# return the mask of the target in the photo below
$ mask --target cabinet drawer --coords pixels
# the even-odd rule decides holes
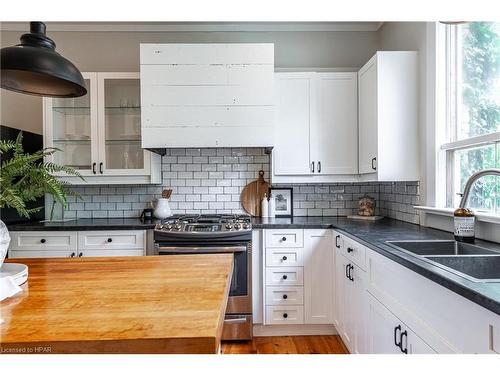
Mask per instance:
[[[303,229],[290,229],[288,230],[265,230],[265,241],[266,247],[283,248],[288,248],[303,247]]]
[[[115,257],[120,256],[143,256],[145,252],[141,249],[134,250],[132,249],[127,250],[119,249],[112,249],[112,251],[106,250],[89,250],[78,252],[84,257],[107,257],[111,256]]]
[[[115,250],[138,249],[144,249],[144,231],[139,230],[137,231],[86,231],[78,233],[78,250]]]
[[[266,315],[265,324],[303,324],[303,306],[266,306]]]
[[[349,238],[345,237],[344,236],[342,250],[345,255],[362,269],[366,270],[366,247]]]
[[[52,251],[72,251],[77,249],[77,232],[54,231],[52,232],[30,231],[24,231],[20,232],[10,232],[11,237],[10,250],[33,251],[39,251],[43,250]]]
[[[266,296],[265,300],[267,305],[303,305],[303,287],[266,287]]]
[[[302,256],[304,249],[300,248],[285,248],[281,249],[271,248],[266,250],[266,265],[275,267],[292,266],[303,266],[303,261]]]
[[[10,249],[9,252],[9,259],[22,258],[73,258],[77,257],[77,251],[75,250],[56,251],[52,250],[31,250],[27,251],[21,250],[14,250]]]
[[[266,285],[275,285],[279,286],[290,285],[296,285],[298,286],[303,285],[303,267],[281,267],[277,268],[273,267],[267,267],[266,270]]]

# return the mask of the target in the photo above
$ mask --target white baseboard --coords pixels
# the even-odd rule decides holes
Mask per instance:
[[[270,325],[254,324],[253,329],[253,336],[288,336],[311,335],[334,335],[339,334],[333,324],[301,325]]]

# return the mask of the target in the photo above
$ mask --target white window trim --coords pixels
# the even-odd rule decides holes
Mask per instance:
[[[470,147],[473,143],[483,145],[498,142],[500,133],[494,133],[458,141],[452,141],[446,137],[446,127],[438,125],[444,123],[449,124],[446,101],[442,94],[443,90],[450,90],[446,83],[450,81],[446,76],[445,66],[446,52],[439,48],[446,42],[446,26],[437,22],[428,22],[427,27],[426,50],[427,55],[426,62],[426,129],[425,142],[421,150],[425,155],[425,168],[422,174],[423,178],[421,198],[424,205],[414,207],[422,212],[421,224],[426,225],[426,219],[425,214],[453,217],[454,208],[445,207],[447,194],[446,185],[441,183],[446,180],[447,167],[446,149],[457,149]],[[478,222],[489,223],[500,226],[500,214],[488,212],[476,212],[476,218]],[[484,238],[494,240],[496,238]],[[437,228],[447,230],[447,228]]]

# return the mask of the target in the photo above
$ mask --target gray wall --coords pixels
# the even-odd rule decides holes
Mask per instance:
[[[74,63],[82,71],[139,71],[139,43],[196,43],[225,42],[269,42],[275,44],[275,66],[285,68],[356,68],[362,66],[373,54],[377,50],[378,38],[377,32],[52,32],[48,29],[48,34],[56,42],[57,51]],[[5,125],[42,134],[42,102],[40,98],[1,90],[0,95],[1,102],[0,121]],[[18,44],[21,32],[7,31],[0,34],[0,43],[2,47]]]

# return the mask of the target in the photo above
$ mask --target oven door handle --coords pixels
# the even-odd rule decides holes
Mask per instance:
[[[244,246],[199,246],[201,247],[193,246],[161,246],[155,243],[155,246],[159,253],[181,253],[185,254],[204,253],[229,253],[246,252],[248,247]]]
[[[240,318],[225,318],[224,320],[224,324],[234,324],[247,323],[248,319],[247,317],[244,317]]]

